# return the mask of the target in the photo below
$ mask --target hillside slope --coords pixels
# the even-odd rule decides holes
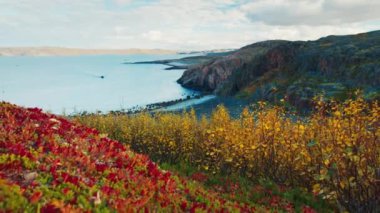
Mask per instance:
[[[201,186],[162,170],[146,156],[134,153],[128,147],[101,134],[97,130],[73,123],[60,117],[43,113],[40,109],[34,108],[26,109],[0,101],[0,212],[108,212],[112,211],[129,212],[145,211],[152,212],[193,212],[201,210],[214,212],[233,211],[249,212],[255,208],[247,204],[241,204],[223,199],[214,192],[205,190]]]
[[[363,90],[368,98],[379,98],[380,72],[380,30],[356,35],[342,36],[330,36],[314,41],[289,41],[277,40],[260,42],[246,46],[227,56],[216,58],[208,62],[186,70],[183,75],[178,81],[183,86],[204,91],[212,92],[222,95],[233,95],[238,94],[258,99],[274,100],[286,97],[291,103],[303,105],[308,103],[313,96],[319,93],[324,93],[328,96],[339,98],[345,98],[354,89],[359,88]]]

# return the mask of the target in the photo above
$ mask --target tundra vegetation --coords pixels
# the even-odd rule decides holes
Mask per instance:
[[[22,108],[2,101],[0,108],[0,210],[5,211],[29,211],[46,212],[50,211],[73,212],[91,211],[100,212],[120,211],[189,212],[329,212],[335,211],[366,212],[375,212],[379,210],[379,176],[380,162],[379,129],[380,107],[378,101],[368,102],[360,97],[339,103],[333,101],[325,102],[318,98],[315,99],[315,110],[307,117],[285,110],[283,106],[274,106],[261,102],[243,111],[239,118],[232,118],[223,106],[218,107],[210,118],[197,118],[194,111],[179,113],[141,113],[133,115],[97,114],[65,118],[45,113],[36,108]]]
[[[155,114],[143,113],[135,115],[91,115],[75,117],[75,120],[92,127],[127,145],[136,152],[148,155],[152,160],[166,166],[172,170],[187,176],[203,174],[207,186],[219,187],[216,182],[224,183],[234,180],[245,193],[238,195],[230,189],[229,197],[241,201],[257,201],[254,190],[259,194],[257,186],[274,185],[289,191],[277,194],[283,198],[293,197],[293,204],[295,194],[304,195],[297,198],[316,208],[323,208],[327,206],[336,210],[347,210],[351,212],[374,212],[379,210],[380,148],[379,144],[380,128],[380,107],[378,101],[368,102],[360,97],[338,103],[333,101],[325,102],[322,97],[314,98],[314,109],[309,116],[300,116],[296,113],[287,111],[283,106],[273,106],[260,101],[256,106],[244,109],[239,118],[231,118],[227,110],[222,106],[218,107],[210,117],[197,118],[194,111],[179,113],[163,113]],[[313,194],[314,198],[321,198],[324,202],[314,203],[307,197],[307,193]],[[297,194],[290,191],[295,189],[300,190]],[[317,209],[322,212],[327,209]]]

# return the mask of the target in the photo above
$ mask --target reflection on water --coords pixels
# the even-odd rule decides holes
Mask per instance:
[[[130,108],[138,105],[141,106],[152,103],[182,98],[195,92],[183,88],[175,82],[182,74],[183,70],[164,70],[165,66],[150,64],[143,65],[121,64],[126,62],[153,60],[182,57],[178,55],[104,55],[102,56],[44,57],[0,57],[0,99],[13,103],[29,107],[39,107],[59,114],[63,112],[68,113],[83,111],[93,112],[97,110],[106,111]]]

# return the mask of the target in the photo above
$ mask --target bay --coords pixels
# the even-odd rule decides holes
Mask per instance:
[[[183,55],[102,55],[86,56],[42,56],[38,57],[28,56],[0,57],[0,100],[9,102],[27,107],[38,107],[50,112],[58,114],[70,114],[84,111],[93,112],[99,110],[104,112],[115,110],[128,109],[137,106],[183,98],[196,92],[182,87],[175,82],[182,74],[184,70],[164,70],[165,66],[156,64],[123,64],[127,62],[146,61],[177,58],[183,57]]]

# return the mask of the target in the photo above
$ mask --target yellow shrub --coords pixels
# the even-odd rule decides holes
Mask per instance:
[[[305,187],[317,194],[321,195],[328,199],[336,200],[348,210],[356,210],[360,209],[364,211],[374,209],[379,203],[378,197],[380,190],[379,182],[380,164],[379,127],[380,107],[377,102],[367,103],[360,98],[356,100],[349,100],[341,104],[331,103],[327,105],[321,102],[317,105],[316,110],[311,116],[304,118],[286,113],[282,107],[268,107],[263,103],[259,103],[259,107],[253,111],[244,109],[239,119],[231,119],[228,112],[223,106],[218,107],[209,119],[197,119],[193,111],[180,114],[165,113],[153,115],[146,113],[135,115],[84,116],[75,118],[84,124],[94,127],[113,138],[126,143],[136,151],[147,154],[154,160],[175,163],[183,161],[213,173],[237,174],[254,179],[265,177],[287,185]]]

